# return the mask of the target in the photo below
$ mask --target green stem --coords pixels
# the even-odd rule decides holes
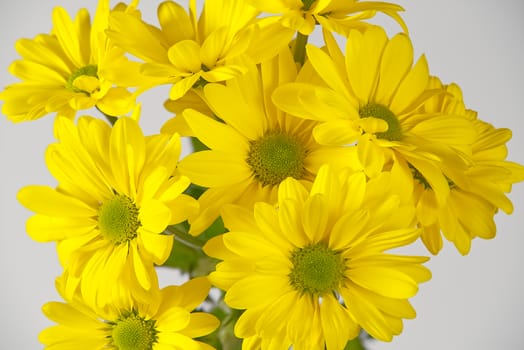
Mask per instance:
[[[366,350],[362,343],[362,340],[360,336],[357,336],[357,337],[349,341],[344,349],[345,350]]]
[[[308,36],[303,34],[299,32],[297,32],[297,36],[295,41],[294,58],[295,62],[299,63],[302,67],[305,61],[306,51],[306,45],[308,40]]]
[[[195,237],[190,234],[183,228],[178,225],[174,225],[166,227],[166,232],[174,234],[176,240],[194,249],[201,250],[205,243],[196,237]]]

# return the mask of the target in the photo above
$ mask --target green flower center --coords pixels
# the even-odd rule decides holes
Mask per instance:
[[[300,142],[295,138],[289,135],[282,133],[273,133],[251,142],[250,148],[246,162],[250,166],[256,180],[265,185],[277,185],[288,177],[292,177],[296,179],[301,179],[305,173],[305,169],[304,164],[306,155],[306,151]]]
[[[139,210],[130,198],[124,195],[115,195],[114,197],[106,201],[99,207],[98,226],[103,235],[109,240],[116,244],[123,243],[133,239],[137,236],[137,231],[141,224],[138,218]]]
[[[98,79],[98,66],[96,65],[89,65],[82,67],[73,73],[68,79],[66,84],[66,88],[71,91],[76,92],[80,92],[85,93],[89,96],[91,92],[83,90],[75,86],[75,80],[81,76],[85,76],[94,77]]]
[[[316,0],[302,0],[303,5],[304,5],[302,9],[302,10],[306,11],[310,9],[312,5]]]
[[[365,118],[372,117],[383,120],[387,123],[388,129],[384,132],[376,133],[377,138],[382,139],[386,139],[390,141],[397,141],[401,140],[402,136],[402,132],[400,123],[398,119],[393,112],[392,112],[385,106],[380,104],[370,103],[360,108],[359,112],[360,118]]]
[[[155,324],[155,320],[147,320],[139,316],[136,311],[132,311],[115,322],[111,322],[112,328],[111,334],[112,344],[117,350],[149,350],[153,349],[153,345],[157,340]]]
[[[323,295],[337,289],[344,278],[344,274],[346,270],[345,262],[340,253],[332,250],[322,243],[318,243],[297,249],[291,254],[291,260],[293,267],[289,276],[291,285],[299,292],[303,294],[305,293],[317,296]]]

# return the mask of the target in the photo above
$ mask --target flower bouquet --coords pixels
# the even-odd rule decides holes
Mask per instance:
[[[417,316],[409,300],[417,294],[419,284],[431,279],[427,254],[437,255],[448,240],[462,256],[470,253],[473,238],[490,239],[496,235],[495,214],[500,210],[510,215],[514,206],[507,196],[513,184],[524,180],[524,166],[506,159],[511,130],[492,126],[465,105],[461,88],[430,73],[427,57],[416,57],[401,5],[387,2],[347,0],[215,0],[159,3],[156,22],[146,21],[141,14],[147,2],[131,1],[111,5],[109,0],[99,0],[94,14],[82,9],[72,16],[59,6],[52,11],[52,31],[15,43],[21,58],[11,64],[8,71],[21,80],[1,90],[2,113],[14,123],[54,117],[54,142],[47,147],[44,160],[57,186],[27,185],[20,189],[16,199],[34,214],[25,222],[28,235],[37,242],[55,242],[62,273],[56,280],[56,288],[63,300],[46,303],[41,310],[55,325],[41,331],[39,339],[46,349],[107,349],[130,350],[201,349],[365,349],[368,337],[388,343],[403,331],[403,320]],[[167,85],[164,107],[173,117],[161,121],[142,113],[141,96]],[[184,275],[184,284],[160,286],[158,268],[167,267]],[[392,35],[374,21],[379,14],[390,18],[397,31]],[[401,249],[419,241],[428,251],[416,256]],[[145,118],[158,122],[157,132],[147,134],[140,125]]]

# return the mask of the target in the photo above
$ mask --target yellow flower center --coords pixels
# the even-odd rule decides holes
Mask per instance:
[[[304,162],[306,155],[306,151],[302,145],[295,137],[282,133],[271,133],[255,141],[251,142],[250,148],[246,162],[250,166],[256,180],[265,185],[277,185],[288,177],[292,177],[296,179],[302,178],[305,172]]]
[[[117,350],[151,350],[157,338],[156,334],[155,321],[153,320],[147,320],[139,316],[136,311],[133,310],[125,315],[120,319],[115,322],[111,322],[112,328],[111,336],[112,344]]]
[[[84,89],[89,85],[85,83],[87,82],[82,82],[82,80],[85,80],[85,77],[92,77],[88,79],[94,79],[98,80],[98,65],[88,65],[79,69],[72,74],[68,79],[66,84],[66,88],[71,91],[76,92],[81,92],[89,95],[95,91],[88,91]],[[93,84],[97,86],[99,84]]]
[[[323,243],[318,243],[297,249],[291,253],[291,262],[293,267],[289,275],[290,283],[297,291],[303,294],[305,293],[316,296],[321,296],[337,289],[344,278],[344,274],[346,270],[344,260],[338,252],[332,250]]]
[[[388,127],[387,131],[376,133],[377,138],[384,139],[391,141],[397,141],[401,140],[402,136],[402,132],[400,123],[398,119],[393,112],[392,112],[385,106],[380,104],[370,103],[360,108],[359,112],[360,118],[365,118],[372,117],[383,120],[387,123]]]
[[[106,201],[99,207],[98,226],[105,238],[116,244],[127,242],[133,239],[137,236],[137,231],[141,224],[138,218],[139,210],[130,198],[124,195],[115,195],[114,197]]]

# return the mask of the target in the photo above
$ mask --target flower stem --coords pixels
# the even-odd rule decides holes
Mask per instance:
[[[171,233],[169,234],[174,234],[176,240],[188,246],[197,250],[201,250],[205,242],[204,242],[188,233],[181,225],[173,225],[166,228],[166,232]]]
[[[294,56],[294,60],[302,66],[303,65],[305,61],[306,51],[306,45],[308,40],[308,36],[303,34],[299,32],[297,32],[297,36],[295,41]]]

